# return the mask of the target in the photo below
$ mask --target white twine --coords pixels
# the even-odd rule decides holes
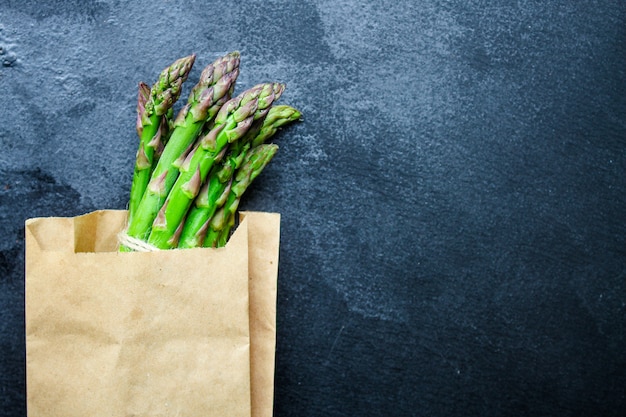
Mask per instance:
[[[140,239],[129,236],[126,232],[122,232],[118,234],[118,240],[119,244],[124,246],[134,251],[139,252],[147,252],[160,251],[161,249],[146,242]]]

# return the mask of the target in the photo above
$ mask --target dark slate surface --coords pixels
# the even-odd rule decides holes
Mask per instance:
[[[621,416],[625,414],[626,233],[626,8],[621,1],[328,1],[187,2],[184,6],[172,1],[51,1],[0,0],[0,231],[0,416],[25,416],[25,364],[23,318],[23,221],[33,216],[71,216],[102,208],[125,208],[136,144],[134,129],[135,86],[140,79],[149,82],[172,60],[193,52],[199,55],[191,78],[218,55],[239,48],[243,56],[239,90],[268,79],[289,84],[282,101],[302,109],[306,119],[276,138],[282,149],[241,206],[248,209],[282,213],[275,416]]]

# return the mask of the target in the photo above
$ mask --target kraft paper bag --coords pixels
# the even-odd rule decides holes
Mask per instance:
[[[174,250],[145,253],[117,253],[117,235],[123,228],[126,217],[125,211],[99,211],[73,218],[33,218],[26,222],[26,303],[27,403],[29,416],[224,416],[270,416],[275,340],[275,291],[278,259],[279,215],[264,213],[246,213],[226,248]]]

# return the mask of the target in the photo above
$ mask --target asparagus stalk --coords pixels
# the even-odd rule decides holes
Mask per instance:
[[[230,216],[228,221],[225,226],[220,232],[217,242],[217,247],[224,247],[229,239],[233,227],[234,229],[236,212],[232,212]]]
[[[159,145],[155,150],[153,157],[151,175],[165,147],[173,131],[174,127],[173,112],[173,108],[170,108],[168,112],[164,114],[161,126],[161,135]]]
[[[162,119],[160,127],[160,139],[157,147],[154,151],[151,173],[170,136],[174,126],[172,118],[173,114],[173,107],[170,107],[166,113],[162,115]],[[146,84],[140,81],[138,91],[137,120],[136,127],[138,135],[141,140],[141,135],[143,131],[142,115],[145,109],[145,105],[150,95],[150,87]]]
[[[207,222],[207,235],[205,240],[203,244],[204,247],[213,248],[224,247],[229,239],[231,230],[234,228],[235,222],[235,217],[236,213],[231,213],[227,220],[223,229],[219,230],[211,228],[209,230],[209,222]]]
[[[234,225],[234,217],[242,196],[248,187],[267,165],[276,153],[279,147],[274,144],[263,144],[251,149],[247,155],[242,166],[237,172],[235,176],[228,196],[224,204],[208,222],[206,239],[204,243],[204,247],[220,247],[225,245],[231,230]]]
[[[302,115],[300,111],[288,105],[276,105],[271,108],[266,117],[260,131],[253,140],[252,147],[255,147],[266,142],[271,137],[277,133],[277,132],[282,126],[300,119]]]
[[[137,153],[129,201],[129,218],[133,217],[147,186],[153,165],[153,154],[159,146],[162,131],[161,127],[165,115],[179,97],[182,89],[182,85],[186,80],[195,60],[194,54],[176,61],[162,71],[157,82],[150,88],[144,83],[139,84],[137,111],[137,132],[141,139]]]
[[[215,118],[214,124],[207,134],[200,139],[197,145],[187,156],[185,160],[179,168],[180,174],[153,223],[148,242],[158,248],[168,249],[176,246],[184,224],[183,220],[192,202],[198,194],[203,183],[216,160],[228,144],[234,142],[244,136],[254,121],[266,116],[272,103],[281,96],[285,86],[279,83],[266,83],[257,85],[225,103]]]
[[[250,146],[250,143],[246,143],[245,149],[238,150],[236,149],[230,150],[228,155],[223,160],[221,165],[212,168],[199,193],[189,211],[185,219],[179,242],[177,247],[182,248],[186,248],[201,247],[206,231],[205,225],[217,208],[224,204],[230,190],[233,172],[240,167],[247,150]]]
[[[234,172],[239,168],[249,148],[258,146],[264,143],[277,132],[278,128],[299,119],[302,115],[299,111],[287,105],[278,105],[271,107],[266,117],[262,120],[256,120],[245,136],[231,145],[227,155],[219,166],[214,166],[210,173],[194,203],[190,209],[185,221],[178,245],[179,248],[190,248],[202,246],[207,229],[208,220],[214,215],[215,211],[223,205],[230,189],[229,185]]]
[[[182,161],[186,151],[195,141],[205,123],[209,123],[217,114],[222,105],[230,98],[239,72],[240,56],[238,52],[233,52],[218,59],[203,70],[199,81],[193,88],[186,104],[176,117],[173,130],[167,145],[163,150],[153,171],[145,192],[137,208],[134,216],[130,219],[127,234],[132,237],[147,241],[153,221],[165,200],[178,175],[178,162]]]
[[[140,139],[142,135],[143,129],[143,119],[145,111],[145,107],[150,97],[150,86],[143,82],[139,82],[138,89],[137,103],[136,112],[137,117],[136,120],[136,127],[137,133]]]

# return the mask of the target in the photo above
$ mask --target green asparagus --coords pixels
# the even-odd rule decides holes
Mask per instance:
[[[253,140],[251,147],[255,147],[264,143],[278,131],[278,129],[289,123],[299,120],[302,116],[300,111],[288,105],[276,105],[271,108],[266,117],[260,131]]]
[[[137,131],[140,137],[140,142],[137,153],[129,201],[129,217],[132,219],[148,184],[153,164],[153,154],[159,146],[162,131],[161,126],[165,115],[179,97],[182,90],[182,85],[186,80],[195,60],[195,55],[191,55],[178,60],[162,71],[158,80],[151,89],[144,83],[139,84],[137,111]]]
[[[152,229],[147,242],[158,248],[165,249],[172,248],[176,246],[184,224],[184,218],[192,202],[198,194],[200,189],[215,161],[227,145],[234,142],[244,136],[254,121],[266,116],[273,102],[281,96],[285,87],[283,83],[267,83],[257,85],[225,103],[219,111],[209,132],[200,139],[197,146],[189,153],[179,168],[180,174],[169,192],[152,225]]]
[[[142,135],[143,129],[143,119],[145,111],[145,106],[148,101],[150,97],[150,86],[143,82],[139,82],[138,89],[137,103],[136,112],[136,127],[137,133],[140,139]]]
[[[207,229],[206,225],[217,209],[223,204],[230,189],[229,185],[235,170],[239,168],[249,148],[258,146],[266,141],[277,132],[278,128],[301,117],[301,112],[287,105],[278,105],[271,107],[266,117],[262,120],[256,120],[245,136],[231,145],[227,155],[219,166],[214,166],[188,213],[178,244],[178,248],[189,248],[202,246]]]
[[[274,144],[262,144],[250,150],[245,159],[241,167],[236,173],[227,198],[224,204],[215,214],[208,223],[206,237],[203,247],[223,247],[234,224],[234,217],[242,196],[248,187],[252,182],[258,176],[273,157],[278,150],[278,146]]]
[[[135,211],[135,215],[131,217],[126,233],[131,237],[147,241],[154,220],[165,200],[178,175],[178,164],[184,160],[185,153],[195,141],[205,123],[210,123],[224,103],[230,98],[239,72],[240,56],[238,52],[232,52],[209,65],[204,69],[197,84],[193,87],[187,103],[179,113],[174,122],[174,129],[154,169],[142,198]]]
[[[206,231],[205,225],[217,208],[224,204],[229,191],[233,173],[240,165],[251,143],[247,143],[241,150],[237,149],[230,150],[228,154],[219,166],[213,166],[198,195],[195,199],[185,219],[184,224],[178,244],[177,248],[186,248],[201,247]],[[242,138],[237,144],[244,141]]]

